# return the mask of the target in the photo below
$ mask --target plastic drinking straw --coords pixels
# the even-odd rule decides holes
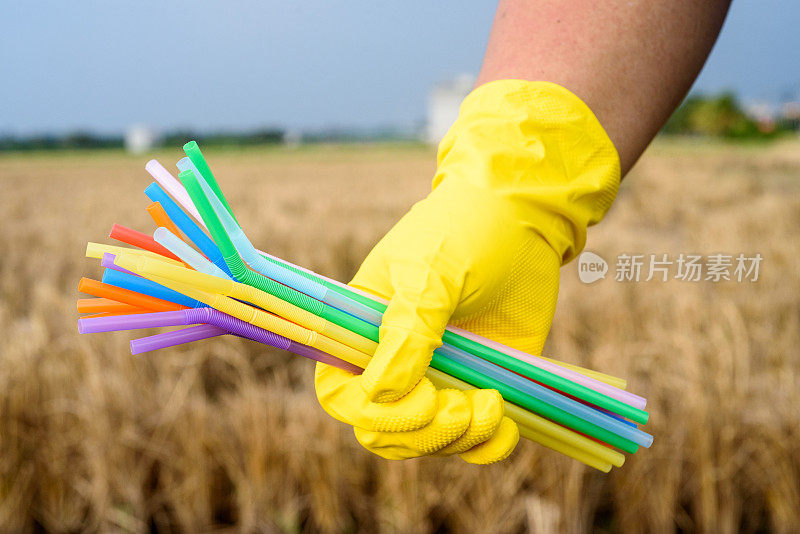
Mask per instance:
[[[146,207],[146,210],[150,215],[157,227],[165,227],[180,238],[181,233],[177,227],[168,216],[160,202],[156,201]]]
[[[192,325],[208,321],[201,321],[191,322],[192,317],[186,314],[193,309],[181,309],[168,311],[153,312],[131,316],[117,316],[101,318],[82,318],[78,320],[79,333],[83,334],[151,328]]]
[[[307,295],[294,291],[287,291],[286,286],[277,287],[274,281],[248,269],[241,260],[219,216],[226,217],[221,205],[214,209],[215,196],[204,185],[204,180],[191,170],[185,170],[178,176],[206,222],[209,229],[236,279],[242,282],[267,292],[283,291],[280,298],[315,313],[315,307]],[[647,421],[647,413],[632,407],[622,402],[525,362],[463,338],[458,338],[455,347],[464,350],[464,344],[472,349],[467,351],[496,365],[509,369],[593,403],[643,422]],[[377,328],[373,323],[369,329],[368,322],[348,320],[340,325],[374,341],[378,340]],[[631,452],[636,448],[629,443],[620,443],[615,438],[611,438],[615,445]],[[569,412],[551,412],[552,417],[571,419]],[[436,350],[431,364],[438,369],[436,354],[444,354],[441,348]],[[450,374],[463,378],[451,365],[447,370]],[[315,301],[320,308],[326,309],[326,305]],[[588,433],[597,432],[597,428],[589,428]],[[334,315],[330,319],[336,323],[338,318]],[[454,347],[442,346],[452,351]],[[600,438],[609,443],[608,439]],[[461,359],[461,365],[466,361]],[[472,380],[466,381],[475,384]],[[545,409],[544,405],[539,409]]]
[[[153,236],[156,241],[177,256],[185,263],[197,271],[201,272],[222,278],[230,279],[229,275],[179,238],[175,234],[163,227],[160,227],[155,230]]]
[[[180,344],[196,341],[227,334],[227,330],[211,325],[205,324],[184,328],[182,329],[131,340],[130,345],[131,354],[134,355]]]
[[[183,147],[184,151],[195,167],[211,188],[214,193],[221,201],[228,213],[235,219],[232,209],[224,197],[216,179],[213,174],[196,141],[189,141]],[[191,195],[191,192],[187,191]]]
[[[143,314],[129,320],[124,317],[108,317],[93,319],[79,318],[79,333],[94,333],[115,331],[190,325],[195,324],[208,324],[232,334],[296,353],[309,358],[336,366],[350,372],[360,373],[362,369],[311,347],[297,343],[274,333],[210,308],[200,308]],[[170,340],[169,336],[159,339]]]
[[[504,397],[558,422],[629,452],[636,453],[638,443],[648,445],[653,441],[651,437],[638,429],[632,428],[614,419],[508,371],[466,354],[460,357],[456,349],[450,348],[450,354],[434,354],[433,366],[467,378],[467,382],[500,390]],[[167,279],[216,295],[221,293],[254,303],[306,327],[310,326],[307,318],[292,310],[293,315],[269,302],[269,296],[254,288],[182,268],[176,268],[151,258],[128,259],[119,256],[116,261],[126,268],[149,278],[154,275],[163,284],[169,286]],[[374,343],[361,351],[371,355],[378,344]],[[331,336],[335,341],[343,341]]]
[[[103,273],[102,280],[103,283],[139,293],[188,307],[203,307],[203,304],[180,293],[169,289],[157,283],[142,277],[135,274],[130,274],[110,269],[106,269]]]
[[[110,238],[126,243],[130,245],[144,249],[178,261],[178,258],[166,249],[154,241],[152,237],[148,235],[115,223],[112,228],[109,234]]]
[[[506,372],[501,374],[503,382],[512,388],[533,396],[557,409],[584,420],[637,444],[649,448],[654,440],[652,436],[615,418],[531,381],[514,373]],[[490,376],[496,367],[484,360],[476,357],[469,365],[465,361],[463,353],[452,351],[447,347],[442,347],[452,362],[468,365],[479,373]],[[537,411],[546,417],[563,424],[564,415],[560,414],[556,417],[546,413]]]
[[[111,253],[104,253],[101,260],[100,265],[105,268],[114,270],[131,275],[136,276],[134,273],[116,265],[114,262],[116,255]]]
[[[88,258],[102,259],[104,253],[119,254],[117,253],[125,252],[136,255],[154,257],[166,262],[178,265],[184,265],[180,262],[146,250],[123,247],[99,243],[89,242],[87,245],[85,255]]]
[[[223,333],[229,333],[281,349],[295,353],[310,359],[338,367],[352,373],[360,373],[362,369],[312,347],[300,344],[281,336],[209,308],[185,310],[184,324],[201,323],[220,329]],[[187,329],[159,334],[159,338],[155,340],[160,346],[151,341],[148,345],[151,350],[181,343],[179,333]],[[132,350],[134,345],[135,340],[131,342]]]
[[[646,399],[642,397],[614,386],[605,382],[588,377],[584,380],[579,373],[574,371],[566,374],[565,378],[569,378],[575,381],[579,381],[586,385],[591,384],[591,388],[599,392],[639,409],[644,410],[646,403]],[[540,357],[533,356],[522,351],[501,344],[491,340],[487,340],[482,343],[493,348],[502,352],[518,359],[558,374],[558,369],[559,365],[566,365],[560,362],[556,363]],[[459,334],[466,331],[454,326],[453,332]]]
[[[205,226],[199,213],[191,202],[185,191],[178,182],[167,169],[162,166],[157,160],[153,159],[146,164],[145,168],[150,175],[173,197],[186,208],[189,213],[201,224]]]
[[[627,387],[627,379],[614,376],[594,370],[585,368],[574,364],[539,355],[538,358],[574,371],[624,391]],[[486,344],[492,346],[496,343],[495,348],[502,352],[506,346],[496,342]],[[475,335],[468,331],[464,330],[462,335],[465,337],[475,338]],[[644,409],[644,405],[639,408]]]
[[[194,223],[166,193],[158,184],[152,183],[145,190],[145,194],[152,200],[160,203],[169,217],[178,228],[184,233],[206,257],[225,272],[231,274],[218,249],[214,243],[198,225]]]
[[[251,303],[291,321],[360,350],[369,355],[373,354],[377,344],[359,336],[365,343],[356,344],[357,339],[339,337],[337,331],[320,328],[318,317],[286,303],[253,287],[164,263],[152,258],[143,258],[138,261],[138,271],[145,276],[154,275],[183,283],[211,293],[216,293]],[[460,364],[490,377],[552,406],[645,447],[652,445],[652,436],[629,426],[614,418],[506,370],[451,347],[437,349],[438,353]],[[559,414],[554,417],[560,422],[565,419],[574,420],[567,415]]]
[[[157,281],[206,304],[210,307],[247,322],[288,338],[293,341],[314,347],[359,367],[364,367],[369,359],[369,356],[358,350],[277,316],[227,297],[198,290],[188,285],[156,277],[152,277]]]
[[[185,307],[177,304],[152,297],[83,277],[79,282],[78,291],[98,297],[111,299],[154,311],[168,311],[184,309]]]
[[[84,316],[83,318],[95,318],[113,316],[119,315],[118,314],[107,312],[101,312],[103,313],[98,313]]]
[[[77,302],[77,311],[80,313],[103,313],[126,314],[130,314],[147,313],[149,310],[113,300],[102,298],[93,298],[89,299],[79,299]]]
[[[637,424],[626,419],[614,413],[582,400],[574,397],[568,394],[564,394],[564,396],[591,408],[611,417],[616,419],[634,428],[638,428]],[[543,386],[549,389],[553,389],[549,386]],[[562,394],[562,392],[558,392],[557,390],[552,390]]]

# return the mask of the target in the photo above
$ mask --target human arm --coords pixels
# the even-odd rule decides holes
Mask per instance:
[[[477,85],[495,80],[516,79],[550,81],[568,89],[584,101],[594,113],[614,144],[620,156],[622,176],[627,173],[684,97],[703,66],[719,34],[731,0],[674,0],[670,1],[590,0],[500,0]]]

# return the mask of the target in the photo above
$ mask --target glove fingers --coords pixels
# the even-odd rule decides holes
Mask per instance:
[[[516,446],[519,440],[519,430],[515,422],[507,417],[503,417],[497,430],[491,438],[484,442],[460,454],[461,458],[469,463],[480,465],[486,465],[501,461],[508,457]]]
[[[464,452],[481,443],[485,442],[493,436],[499,427],[504,415],[504,406],[502,397],[498,391],[473,389],[463,392],[469,401],[472,409],[472,416],[469,427],[459,438],[436,453],[437,456],[448,456]]]
[[[438,391],[438,410],[433,420],[425,427],[409,432],[376,432],[354,427],[355,437],[367,450],[387,459],[399,460],[429,455],[441,449],[459,438],[469,426],[471,418],[471,408],[470,403],[461,391],[446,389]]]
[[[315,372],[315,388],[319,402],[325,411],[338,420],[357,427],[378,432],[404,432],[422,428],[433,420],[437,412],[437,391],[430,381],[423,377],[408,394],[394,402],[380,403],[370,402],[365,395],[361,386],[360,377],[332,366],[318,363]]]

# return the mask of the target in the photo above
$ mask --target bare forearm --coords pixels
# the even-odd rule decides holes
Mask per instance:
[[[640,0],[500,0],[478,83],[509,78],[549,81],[562,85],[583,99],[595,113],[619,152],[623,175],[628,171],[685,95],[702,67],[719,33],[731,0]]]

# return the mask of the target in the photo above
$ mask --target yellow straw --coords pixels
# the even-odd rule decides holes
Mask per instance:
[[[93,242],[87,244],[85,256],[88,258],[102,259],[104,253],[110,253],[117,256],[125,254],[133,255],[139,257],[153,258],[171,265],[182,266],[182,263],[150,251],[132,248],[123,247]]]

